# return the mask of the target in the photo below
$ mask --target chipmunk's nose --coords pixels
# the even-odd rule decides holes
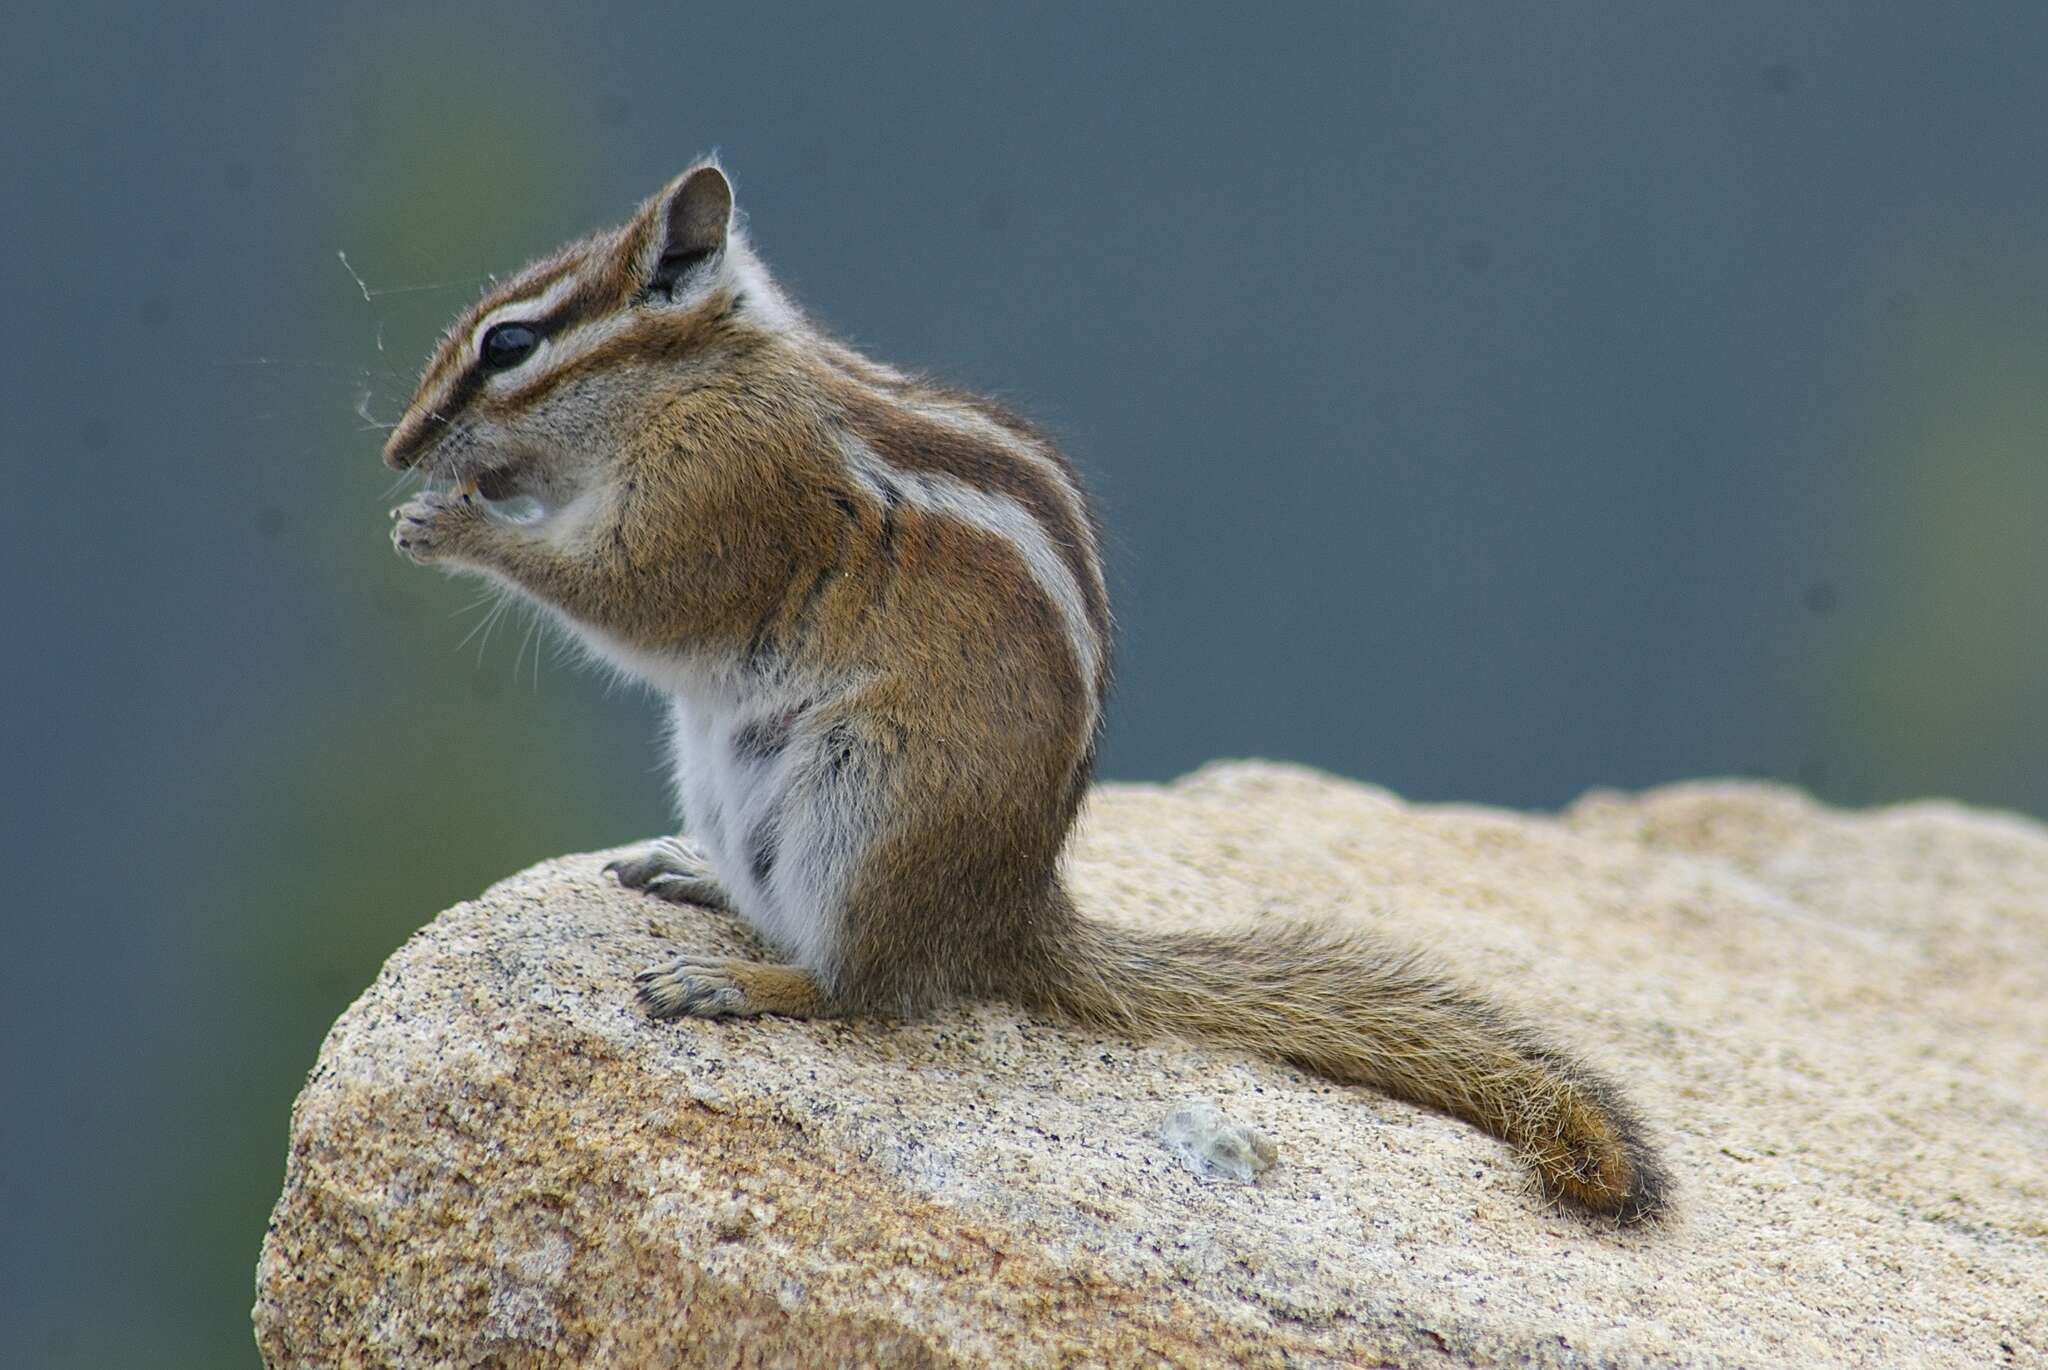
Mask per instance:
[[[423,449],[427,425],[422,414],[415,412],[406,414],[389,435],[383,449],[383,461],[391,470],[406,471],[417,463]]]

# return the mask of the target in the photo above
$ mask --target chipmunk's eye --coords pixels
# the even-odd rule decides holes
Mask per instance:
[[[505,370],[518,365],[529,357],[540,343],[539,335],[529,326],[523,323],[507,322],[495,325],[486,332],[481,344],[481,359],[487,369],[495,371]]]

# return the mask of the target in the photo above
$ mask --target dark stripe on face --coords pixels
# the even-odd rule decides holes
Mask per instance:
[[[521,298],[543,294],[585,263],[581,257],[571,257],[479,303],[464,319],[430,365],[421,393],[442,391],[442,398],[432,409],[420,412],[411,432],[399,446],[387,449],[386,462],[401,469],[416,465],[426,449],[441,437],[481,392],[490,373],[482,364],[475,335],[477,324],[495,310]],[[543,339],[559,333],[587,315],[601,311],[604,304],[595,285],[587,282],[551,311],[535,320],[510,316],[500,322],[525,324]],[[444,386],[438,378],[454,368],[455,379]]]
[[[1049,477],[1015,454],[954,429],[895,408],[860,392],[843,393],[840,408],[851,430],[897,469],[949,475],[975,488],[1014,499],[1039,523],[1072,575],[1099,644],[1106,649],[1110,634],[1107,604],[1098,582],[1087,530],[1078,523]]]
[[[483,389],[492,372],[485,366],[480,354],[471,356],[440,405],[428,414],[426,424],[410,448],[424,447],[454,422]],[[583,291],[576,291],[541,318],[529,320],[509,315],[500,324],[524,324],[542,340],[558,335],[594,311],[599,303]],[[513,366],[501,374],[515,375],[519,368]]]
[[[567,382],[635,363],[674,364],[721,338],[741,343],[749,336],[743,332],[721,327],[722,317],[713,312],[700,311],[678,317],[673,311],[663,311],[645,316],[638,325],[595,346],[592,350],[564,363],[546,375],[546,384],[508,398],[513,410],[533,404]]]
[[[429,447],[436,443],[453,424],[455,416],[465,408],[482,386],[481,372],[464,371],[436,409],[408,414],[393,435],[400,440],[386,447],[385,460],[392,468],[403,470],[417,465]]]
[[[469,345],[477,324],[496,310],[516,301],[540,296],[585,264],[584,255],[569,253],[541,268],[529,268],[530,273],[493,292],[480,300],[459,318],[431,363],[423,382],[423,388],[435,386],[441,376],[475,359]]]

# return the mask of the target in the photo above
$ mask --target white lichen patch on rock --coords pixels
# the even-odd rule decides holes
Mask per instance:
[[[1164,786],[1105,786],[1095,795],[1070,865],[1078,899],[1099,916],[1169,927],[1305,914],[1382,924],[1538,1020],[1624,1086],[1650,1123],[1678,1184],[1671,1220],[1623,1234],[1541,1206],[1521,1164],[1503,1145],[1447,1118],[1274,1064],[1181,1043],[1133,1043],[978,1004],[913,1022],[647,1022],[632,1004],[631,973],[682,951],[747,947],[732,921],[618,890],[595,853],[543,864],[438,917],[405,945],[333,1030],[294,1112],[285,1184],[258,1265],[257,1339],[270,1365],[555,1366],[1066,1364],[2002,1365],[2048,1358],[2048,828],[1940,802],[1845,814],[1768,785],[1714,783],[1587,798],[1558,817],[1403,804],[1384,792],[1291,768],[1234,763]],[[1188,1098],[1204,1098],[1278,1148],[1282,1162],[1244,1186],[1204,1180],[1161,1145],[1161,1120]]]
[[[1220,1177],[1248,1184],[1277,1160],[1277,1148],[1263,1133],[1228,1116],[1211,1101],[1198,1099],[1185,1101],[1170,1111],[1161,1126],[1161,1138],[1168,1150],[1199,1175]]]

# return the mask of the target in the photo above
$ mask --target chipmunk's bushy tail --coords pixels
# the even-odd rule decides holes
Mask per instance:
[[[1367,1085],[1462,1118],[1522,1150],[1535,1165],[1547,1195],[1629,1223],[1658,1215],[1665,1201],[1666,1176],[1634,1113],[1604,1079],[1489,1003],[1433,972],[1415,955],[1381,944],[1362,931],[1294,925],[1221,933],[1145,933],[1079,919],[1041,992],[1045,1007],[1081,1022],[1139,1036],[1174,1034],[1232,1046],[1292,1063],[1338,1082]]]

